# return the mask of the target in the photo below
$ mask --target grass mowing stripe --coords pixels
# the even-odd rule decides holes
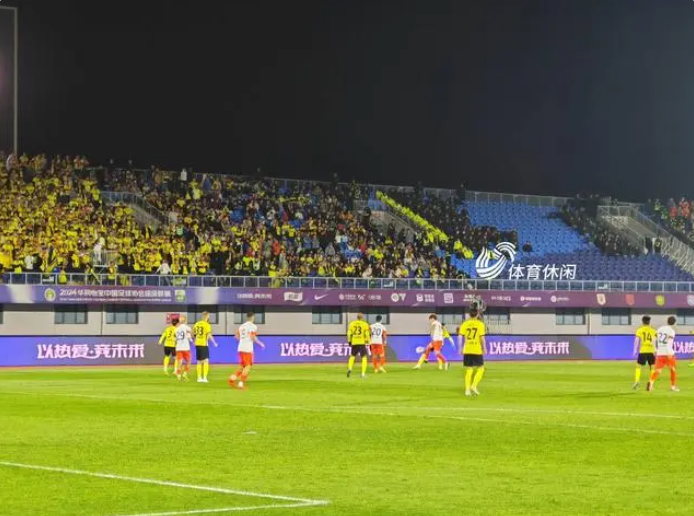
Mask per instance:
[[[405,414],[401,413],[354,410],[347,407],[320,408],[297,406],[235,404],[214,402],[191,402],[180,400],[176,403],[187,405],[210,406],[306,412],[397,417],[414,417],[432,419],[441,419],[517,425],[536,426],[618,432],[623,432],[656,435],[663,435],[679,437],[694,437],[694,433],[666,431],[627,427],[619,427],[565,423],[557,423],[474,417],[469,417],[423,414]],[[28,395],[72,397],[91,399],[121,401],[141,401],[155,403],[162,403],[168,400],[134,397],[116,397],[63,393],[50,393],[13,391],[0,391],[0,394],[5,393]],[[574,415],[600,415],[613,416],[617,413],[591,413],[575,411]],[[414,407],[409,410],[426,410],[426,407]],[[566,412],[547,412],[547,413],[561,415]],[[475,410],[460,407],[459,410]],[[621,416],[629,417],[630,413],[625,413]],[[517,413],[525,413],[520,408]],[[531,414],[534,411],[524,411]],[[683,416],[682,419],[690,419]]]

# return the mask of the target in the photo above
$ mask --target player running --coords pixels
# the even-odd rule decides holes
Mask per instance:
[[[209,344],[210,340],[216,348],[218,345],[213,336],[211,326],[209,323],[209,313],[206,311],[202,313],[202,319],[196,323],[193,328],[193,333],[195,337],[196,357],[196,375],[198,383],[208,383],[209,363]]]
[[[432,347],[439,364],[439,370],[448,370],[449,364],[441,352],[444,336],[444,329],[442,324],[438,320],[436,314],[431,314],[429,317],[431,341],[427,348],[421,356],[414,368],[415,369],[421,369],[422,364],[427,360],[428,354],[428,347]]]
[[[670,370],[671,388],[672,391],[678,392],[679,390],[676,384],[677,375],[676,370],[676,359],[674,349],[674,342],[676,334],[674,328],[677,319],[673,316],[669,316],[667,321],[667,325],[659,327],[657,331],[655,349],[656,358],[655,369],[651,374],[650,379],[647,385],[647,390],[651,392],[654,388],[654,384],[661,372],[663,368],[667,366]]]
[[[641,372],[644,365],[648,364],[650,372],[655,362],[655,349],[654,345],[656,337],[656,330],[650,326],[651,316],[644,316],[642,319],[642,326],[637,330],[635,334],[633,355],[637,355],[637,363],[633,388],[635,391],[640,383]]]
[[[357,319],[349,324],[347,336],[349,345],[351,346],[351,355],[348,361],[348,366],[347,377],[350,378],[355,360],[357,356],[361,356],[361,377],[365,378],[368,365],[367,353],[367,344],[369,344],[371,338],[370,331],[370,327],[368,323],[364,321],[364,313],[357,313]]]
[[[451,335],[444,324],[442,322],[443,336],[443,340],[448,340],[455,351],[457,351],[457,347]],[[423,363],[426,364],[429,362],[430,353],[434,352],[434,348],[433,343],[429,343],[425,350],[426,357]]]
[[[239,327],[236,332],[236,337],[239,341],[238,346],[239,368],[235,373],[230,376],[228,380],[230,387],[234,387],[238,380],[238,390],[243,390],[249,374],[253,365],[254,351],[254,344],[259,345],[264,350],[265,346],[257,337],[258,328],[254,323],[254,313],[248,312],[246,316],[246,322]]]
[[[190,327],[186,323],[185,317],[181,315],[180,319],[175,319],[171,322],[176,326],[176,375],[179,381],[188,381],[188,373],[190,369],[191,357],[192,332]]]
[[[385,348],[387,342],[387,331],[385,327],[382,323],[382,315],[376,315],[376,322],[370,326],[370,336],[371,334],[370,344],[374,373],[387,373],[384,367],[386,359]]]
[[[463,363],[465,371],[465,396],[479,395],[478,386],[483,377],[485,369],[484,362],[486,328],[484,322],[479,319],[479,311],[475,308],[470,308],[470,318],[460,325],[458,338],[460,351],[463,357]]]
[[[171,358],[174,358],[174,372],[177,368],[177,363],[175,358],[176,354],[176,329],[172,320],[170,325],[165,328],[159,340],[158,344],[164,346],[164,352],[163,367],[164,373],[168,376],[170,375],[169,366]]]

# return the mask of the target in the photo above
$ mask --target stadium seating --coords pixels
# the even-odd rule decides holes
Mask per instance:
[[[420,190],[381,192],[367,185],[284,181],[199,174],[184,175],[160,170],[138,171],[111,168],[89,169],[85,158],[23,158],[3,160],[0,166],[0,188],[12,201],[0,209],[4,230],[0,236],[0,265],[4,272],[39,272],[60,274],[59,281],[66,281],[64,272],[90,272],[97,265],[108,267],[108,281],[115,283],[118,273],[202,276],[213,274],[238,276],[301,277],[353,277],[367,285],[370,278],[453,278],[476,277],[475,256],[501,242],[512,242],[517,248],[515,267],[576,265],[576,275],[560,279],[629,281],[642,280],[687,281],[693,279],[659,254],[644,255],[579,210],[532,206],[520,203],[480,202],[461,203],[455,195],[440,199]],[[363,199],[372,210],[386,206],[411,222],[417,233],[396,232],[392,227],[382,232],[352,208],[354,199]],[[156,226],[139,224],[130,206],[102,203],[101,191],[131,192],[160,212],[163,223]]]
[[[690,275],[682,271],[664,257],[655,254],[639,255],[608,256],[597,247],[591,240],[592,235],[582,236],[574,229],[566,225],[561,219],[557,208],[533,206],[516,203],[466,203],[472,225],[488,225],[494,223],[500,230],[517,229],[519,241],[532,243],[533,252],[528,253],[521,250],[516,260],[522,265],[548,265],[575,264],[577,268],[577,279],[594,280],[610,280],[647,281],[651,280],[674,281],[688,281],[692,279]],[[462,265],[471,273],[474,265],[468,261]]]

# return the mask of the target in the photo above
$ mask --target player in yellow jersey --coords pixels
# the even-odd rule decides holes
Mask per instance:
[[[351,346],[351,355],[348,362],[348,366],[347,377],[350,377],[357,356],[361,356],[361,377],[365,378],[368,365],[367,350],[367,346],[370,342],[371,337],[370,326],[364,319],[364,313],[357,313],[357,319],[349,324],[347,335],[349,345]]]
[[[212,329],[209,320],[209,312],[203,312],[201,321],[196,322],[193,328],[193,334],[195,339],[196,353],[196,374],[198,383],[208,383],[209,363],[209,344],[210,340],[217,348],[218,345],[212,334]]]
[[[465,396],[479,395],[478,386],[484,374],[485,369],[484,364],[484,355],[486,344],[485,340],[486,330],[484,322],[479,319],[479,311],[475,308],[470,308],[470,318],[460,324],[458,340],[461,354],[463,355],[463,363],[465,371]]]
[[[640,381],[642,367],[647,363],[651,372],[655,361],[655,347],[656,333],[655,329],[650,326],[651,316],[642,316],[642,326],[638,328],[635,334],[633,355],[637,356],[637,363],[633,387],[634,391],[638,388]]]
[[[159,345],[164,345],[164,353],[163,366],[164,372],[167,376],[170,374],[169,369],[170,360],[173,356],[175,362],[176,348],[176,334],[175,336],[176,328],[173,324],[166,327],[159,340]],[[177,368],[174,364],[174,370]]]

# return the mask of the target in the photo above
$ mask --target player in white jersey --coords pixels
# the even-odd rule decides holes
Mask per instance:
[[[449,368],[449,363],[443,355],[441,351],[444,339],[444,329],[442,324],[434,313],[429,316],[431,341],[421,356],[418,362],[414,367],[414,369],[420,369],[423,363],[427,360],[429,352],[429,347],[432,347],[438,362],[440,370],[447,369]]]
[[[176,375],[179,380],[188,381],[188,373],[190,369],[191,355],[192,329],[186,324],[185,325],[186,320],[184,316],[182,316],[175,325],[176,351]]]
[[[650,380],[647,386],[647,391],[652,391],[655,383],[663,368],[667,366],[670,370],[671,390],[676,392],[680,391],[676,385],[677,374],[676,371],[676,360],[674,346],[676,333],[674,327],[676,323],[676,317],[670,316],[667,321],[667,325],[658,328],[656,334],[656,341],[655,345],[656,359],[655,369],[651,374]]]
[[[387,343],[387,332],[386,328],[382,323],[382,316],[378,315],[376,318],[376,322],[370,326],[370,333],[371,337],[370,348],[372,356],[372,361],[374,369],[374,373],[385,373],[386,371],[384,367],[386,359],[385,346]]]
[[[238,389],[244,389],[246,381],[252,367],[253,363],[254,344],[259,345],[262,349],[266,347],[257,337],[257,327],[254,323],[254,313],[250,312],[247,315],[247,321],[238,328],[236,332],[236,337],[239,341],[238,345],[239,369],[229,377],[229,385],[233,388],[238,380]]]

